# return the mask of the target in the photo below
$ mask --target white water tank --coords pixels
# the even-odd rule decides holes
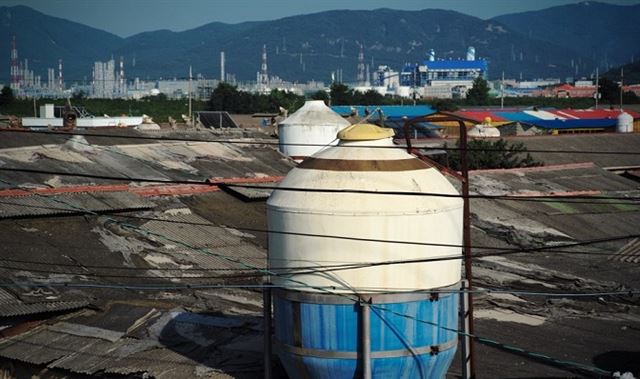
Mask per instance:
[[[291,157],[299,161],[313,154],[328,145],[333,145],[337,144],[336,134],[342,129],[350,125],[350,123],[328,107],[320,100],[306,101],[304,106],[299,109],[283,121],[278,125],[279,149],[282,153]]]
[[[630,114],[623,111],[618,115],[617,120],[617,129],[616,127],[617,132],[622,133],[632,133],[633,131],[633,118]]]
[[[267,203],[267,211],[269,230],[269,263],[275,272],[284,273],[297,267],[321,266],[341,264],[360,264],[364,265],[401,260],[417,260],[440,257],[461,256],[463,200],[459,197],[430,196],[425,194],[459,195],[457,190],[437,169],[394,145],[392,141],[393,131],[370,124],[351,125],[339,133],[340,144],[321,151],[307,159],[291,171],[272,194]],[[335,271],[272,276],[271,280],[274,285],[300,291],[315,292],[318,288],[335,287],[334,292],[351,293],[353,288],[363,292],[378,290],[389,291],[406,291],[444,287],[459,283],[461,275],[461,260],[448,260],[372,266]],[[304,189],[353,190],[394,192],[397,194],[370,194],[347,192],[311,192]]]
[[[468,130],[467,135],[470,138],[495,138],[500,137],[500,131],[496,127],[492,126],[492,120],[490,117],[486,117],[483,123],[475,125],[470,129]]]

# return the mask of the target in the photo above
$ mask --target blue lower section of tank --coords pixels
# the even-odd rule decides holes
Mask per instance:
[[[442,378],[446,374],[455,353],[458,324],[458,294],[442,294],[439,299],[377,304],[370,305],[371,368],[373,377],[382,378]],[[322,304],[294,301],[275,295],[274,302],[275,337],[279,345],[278,354],[290,378],[354,378],[360,375],[361,364],[358,358],[361,350],[361,337],[360,306],[356,304]],[[436,355],[431,352],[432,345],[441,348]]]

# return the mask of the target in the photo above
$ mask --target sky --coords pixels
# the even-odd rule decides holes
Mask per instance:
[[[448,9],[485,19],[504,14],[536,10],[564,4],[580,2],[577,0],[391,0],[0,0],[1,6],[26,5],[43,13],[77,22],[115,34],[122,37],[127,37],[141,32],[165,29],[180,31],[191,29],[215,21],[230,23],[279,19],[284,17],[338,9],[368,9],[389,8],[405,10],[417,10],[429,8]],[[598,0],[602,2],[623,5],[638,4],[640,0]]]

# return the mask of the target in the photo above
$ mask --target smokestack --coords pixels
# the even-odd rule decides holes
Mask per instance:
[[[473,46],[469,46],[471,47],[468,47],[466,58],[467,61],[474,61],[475,59],[475,49]]]
[[[434,49],[430,49],[429,52],[429,61],[435,61],[435,53]]]
[[[20,87],[20,72],[18,60],[18,53],[16,45],[16,39],[14,35],[12,38],[11,60],[10,75],[10,86],[14,91]]]
[[[58,86],[61,91],[64,90],[63,71],[63,63],[62,59],[59,59],[58,66]]]
[[[268,79],[267,60],[266,44],[264,45],[263,46],[262,54],[261,73],[261,77],[260,84],[267,86],[269,81]]]
[[[120,70],[119,73],[119,93],[124,95],[125,91],[125,85],[124,66],[124,59],[121,55],[119,65]]]
[[[364,45],[360,44],[360,50],[358,55],[357,76],[357,81],[358,85],[364,85],[365,81],[365,72],[364,55],[363,46]]]
[[[223,82],[225,81],[225,53],[226,52],[222,51],[220,53],[220,67],[221,65],[220,74],[220,81]]]

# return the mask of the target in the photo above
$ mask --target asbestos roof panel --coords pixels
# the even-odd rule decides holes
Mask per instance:
[[[544,129],[570,129],[593,128],[607,128],[616,126],[617,121],[614,119],[542,119],[538,120],[529,120],[528,123]]]
[[[150,221],[144,224],[142,228],[159,235],[166,236],[169,240],[157,238],[158,242],[164,243],[169,248],[165,248],[164,252],[184,264],[193,264],[197,267],[204,268],[248,268],[242,262],[253,267],[266,268],[266,252],[236,233],[222,227],[214,225],[207,220],[194,214],[177,215],[165,216],[168,222],[158,221]],[[196,249],[185,248],[183,244],[191,246]]]
[[[79,347],[88,344],[86,338],[50,331],[45,328],[39,328],[32,331],[13,337],[0,340],[0,356],[5,358],[12,359],[39,365],[43,364],[47,364],[77,351]]]
[[[149,200],[132,193],[124,191],[118,191],[117,192],[69,193],[65,194],[51,195],[9,196],[4,197],[0,197],[0,218],[22,217],[82,213],[88,211],[97,212],[131,210],[137,210],[153,208],[155,204]]]
[[[590,151],[613,152],[637,152],[640,145],[640,133],[600,133],[596,134],[580,134],[549,136],[525,137],[511,137],[507,139],[512,142],[523,142],[529,150],[563,150],[569,152],[555,153],[531,153],[535,159],[543,162],[547,165],[572,163],[593,162],[601,167],[624,166],[640,166],[640,154],[608,155],[609,154],[589,154]],[[570,151],[582,152],[574,154]]]
[[[35,314],[54,312],[67,311],[82,308],[90,304],[90,301],[86,300],[79,300],[75,301],[53,301],[49,302],[27,303],[17,302],[12,304],[4,303],[0,306],[0,317],[6,317],[23,316]]]
[[[233,195],[240,198],[245,201],[255,201],[264,200],[268,199],[274,189],[270,188],[266,188],[262,189],[258,188],[252,188],[238,187],[231,185],[223,185],[222,188]],[[263,185],[268,187],[272,187],[277,186],[278,182],[271,182],[267,183],[262,183],[257,185]]]

